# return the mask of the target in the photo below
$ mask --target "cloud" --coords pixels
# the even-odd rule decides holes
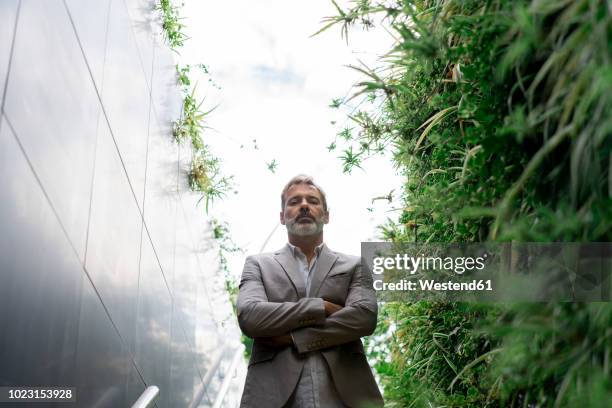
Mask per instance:
[[[305,83],[305,78],[294,71],[291,68],[287,67],[281,69],[273,66],[263,65],[258,65],[252,68],[253,78],[256,81],[261,81],[265,83],[279,83],[285,85],[299,86],[300,88]]]

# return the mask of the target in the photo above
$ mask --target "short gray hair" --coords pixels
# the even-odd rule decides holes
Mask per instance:
[[[322,188],[317,184],[314,181],[312,177],[304,174],[299,174],[291,179],[284,187],[281,194],[281,209],[284,210],[286,196],[287,192],[291,186],[299,184],[305,184],[310,185],[317,189],[320,194],[322,199],[322,203],[324,211],[328,211],[327,204],[326,195]]]

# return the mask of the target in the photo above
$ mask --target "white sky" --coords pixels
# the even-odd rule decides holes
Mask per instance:
[[[212,147],[213,153],[222,158],[224,173],[234,175],[237,192],[213,204],[212,215],[228,222],[233,239],[248,254],[260,252],[265,240],[278,223],[281,189],[290,178],[299,173],[311,174],[327,193],[330,210],[330,223],[325,227],[324,240],[333,250],[359,255],[361,241],[375,240],[378,235],[376,227],[388,217],[396,219],[399,212],[389,210],[399,207],[397,201],[402,179],[396,173],[389,158],[371,158],[363,164],[365,171],[356,168],[350,176],[342,173],[339,149],[329,152],[326,148],[335,138],[336,133],[347,123],[346,113],[328,108],[332,99],[346,96],[355,81],[363,79],[357,72],[345,66],[361,59],[369,64],[391,47],[391,37],[385,31],[362,32],[360,28],[353,30],[348,47],[337,26],[311,39],[312,34],[322,27],[321,18],[336,14],[331,1],[292,2],[276,0],[234,0],[230,1],[186,0],[181,12],[190,39],[181,50],[182,64],[204,63],[208,66],[217,89],[204,78],[200,79],[198,89],[205,99],[204,110],[220,105],[209,117],[208,124],[215,130],[205,130],[204,141]],[[286,229],[280,225],[263,250],[272,252],[286,243]],[[230,267],[238,276],[243,268],[244,254],[238,254],[230,260]],[[396,202],[389,205],[384,199],[372,204],[372,198],[388,194],[394,188]],[[276,173],[272,174],[265,165],[274,159],[278,162]]]

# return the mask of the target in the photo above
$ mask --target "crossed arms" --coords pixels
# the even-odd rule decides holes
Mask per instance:
[[[362,266],[358,264],[352,276],[344,306],[337,305],[320,298],[303,298],[295,302],[268,302],[262,278],[260,265],[255,257],[247,257],[241,280],[237,303],[238,322],[243,333],[270,346],[282,347],[294,344],[300,353],[326,348],[354,341],[373,332],[376,326],[377,305],[374,291],[371,284],[371,275],[362,272]]]

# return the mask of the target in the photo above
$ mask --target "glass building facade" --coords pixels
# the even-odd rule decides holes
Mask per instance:
[[[129,407],[150,384],[160,387],[157,407],[238,406],[245,368],[237,325],[226,293],[211,229],[197,196],[186,186],[191,153],[188,145],[177,146],[172,137],[172,122],[181,115],[182,97],[177,82],[173,52],[163,42],[154,0],[1,0],[0,5],[0,232],[0,386],[75,386],[77,402],[65,404],[72,407]]]

